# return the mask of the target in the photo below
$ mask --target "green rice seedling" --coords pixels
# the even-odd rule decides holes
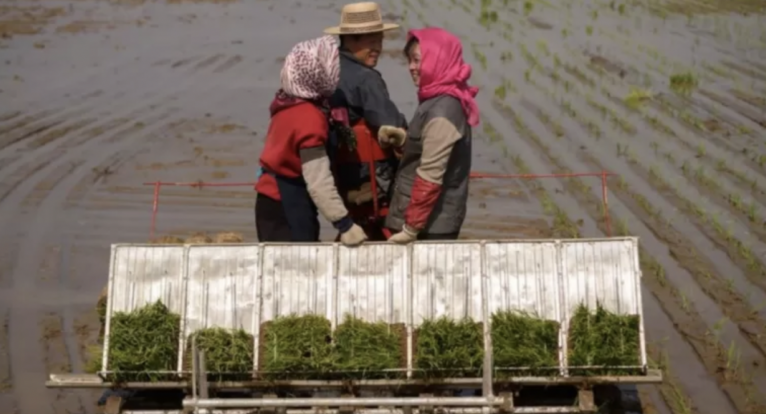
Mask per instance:
[[[533,10],[534,7],[532,2],[530,1],[525,1],[524,4],[524,13],[525,15],[529,15]]]
[[[85,348],[84,365],[83,371],[90,374],[95,374],[102,370],[102,354],[103,350],[102,346],[98,345],[90,345]]]
[[[594,313],[584,305],[578,306],[570,321],[568,340],[568,363],[569,367],[600,366],[640,366],[639,353],[639,317],[635,315],[619,315],[608,311],[599,303]],[[570,373],[585,375],[615,375],[627,373],[625,369],[584,369],[570,368]]]
[[[494,23],[498,22],[498,15],[496,11],[481,10],[480,15],[479,22],[483,27],[488,28]]]
[[[171,312],[162,302],[158,301],[129,313],[123,312],[115,312],[112,316],[110,322],[109,349],[109,370],[114,372],[113,376],[116,382],[138,381],[157,381],[167,377],[176,368],[180,330],[180,316]]]
[[[259,370],[263,377],[270,379],[320,379],[326,373],[332,369],[332,335],[330,321],[319,315],[290,315],[278,317],[269,322],[262,324],[260,333],[261,337],[260,343]]]
[[[435,320],[425,320],[416,332],[415,358],[415,368],[419,370],[416,374],[421,377],[477,377],[481,375],[484,353],[483,328],[482,324],[468,319],[457,321],[443,317]]]
[[[677,93],[682,94],[688,94],[692,92],[698,85],[698,81],[696,77],[691,73],[678,73],[670,76],[670,88]]]
[[[342,377],[352,379],[374,379],[395,377],[401,373],[392,370],[406,367],[406,360],[403,355],[406,348],[406,333],[404,324],[394,325],[389,325],[385,323],[372,323],[347,315],[343,323],[339,324],[334,333],[334,371]]]
[[[502,101],[506,99],[507,94],[505,85],[504,84],[497,87],[494,92],[495,98],[496,98]]]
[[[624,101],[627,106],[632,109],[639,109],[643,103],[652,99],[653,98],[653,94],[651,90],[647,90],[634,87],[631,87],[629,93],[625,96]]]
[[[497,376],[531,375],[554,375],[557,371],[540,368],[558,367],[558,353],[559,345],[558,341],[559,327],[558,322],[543,319],[527,313],[515,311],[502,311],[492,315],[491,331],[494,367],[498,372]],[[530,370],[514,370],[508,368],[523,368]]]
[[[192,337],[196,336],[197,349],[204,352],[206,370],[209,374],[209,380],[249,380],[254,370],[254,337],[241,329],[233,330],[215,327],[199,330],[190,335],[188,342],[191,346]]]

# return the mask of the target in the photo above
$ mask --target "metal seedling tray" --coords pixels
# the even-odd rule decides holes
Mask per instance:
[[[491,363],[490,315],[501,310],[523,310],[560,323],[559,342],[559,366],[551,367],[553,375],[567,377],[571,368],[567,363],[567,339],[569,317],[581,302],[594,309],[598,302],[611,312],[640,316],[640,366],[631,367],[646,373],[646,354],[637,238],[611,238],[604,239],[423,242],[403,246],[386,243],[369,243],[356,248],[347,248],[334,243],[203,245],[161,246],[150,244],[117,244],[112,246],[102,375],[109,375],[108,349],[111,317],[116,311],[131,311],[159,299],[182,318],[177,375],[184,375],[183,365],[187,336],[197,330],[210,327],[240,328],[253,335],[256,359],[253,370],[257,369],[260,325],[279,316],[310,313],[327,316],[334,329],[347,313],[369,321],[406,325],[408,334],[407,377],[412,378],[412,332],[426,319],[446,316],[458,319],[468,317],[484,324],[486,361]]]

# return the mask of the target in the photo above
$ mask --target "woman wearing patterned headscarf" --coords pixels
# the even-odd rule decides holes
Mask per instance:
[[[329,126],[327,111],[327,99],[335,90],[339,81],[339,54],[337,45],[333,37],[325,36],[296,44],[286,58],[281,73],[281,87],[270,106],[271,121],[260,160],[261,172],[255,188],[258,193],[256,200],[255,217],[258,240],[269,242],[310,242],[319,241],[318,211],[341,233],[340,241],[346,245],[359,245],[366,239],[365,233],[349,216],[336,188],[325,147],[328,138]]]

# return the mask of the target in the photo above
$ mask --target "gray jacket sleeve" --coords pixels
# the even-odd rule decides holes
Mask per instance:
[[[373,129],[385,125],[395,126],[403,128],[407,127],[406,119],[399,111],[395,104],[391,100],[385,83],[379,75],[375,74],[375,76],[366,76],[363,82],[360,83],[359,92],[359,98],[364,114],[364,118],[367,124]]]

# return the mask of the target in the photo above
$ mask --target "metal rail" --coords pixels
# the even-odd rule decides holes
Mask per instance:
[[[589,411],[584,411],[575,405],[571,407],[516,407],[511,414],[569,414],[588,413]],[[364,409],[354,410],[352,414],[434,414],[434,410],[413,408],[411,409]],[[439,414],[491,414],[504,413],[507,412],[499,408],[447,408],[438,410]],[[348,410],[328,409],[316,410],[310,409],[284,409],[280,414],[349,414]],[[219,409],[211,410],[199,409],[198,414],[253,414],[253,409]],[[182,410],[166,410],[158,411],[136,410],[122,410],[119,414],[190,414]]]
[[[276,408],[287,407],[399,407],[438,406],[469,407],[477,407],[490,406],[497,407],[502,406],[505,400],[500,398],[470,397],[400,397],[388,398],[384,397],[374,398],[270,398],[230,399],[226,398],[208,399],[195,398],[184,400],[183,408],[251,408],[272,407]]]
[[[408,379],[394,380],[354,380],[350,381],[318,380],[251,381],[227,381],[213,382],[208,385],[212,389],[283,389],[350,388],[367,389],[413,387],[425,387],[443,389],[477,389],[482,387],[482,378],[451,378],[449,379],[427,380]],[[649,369],[645,375],[625,376],[583,376],[561,377],[516,377],[499,379],[495,378],[492,384],[499,385],[540,386],[566,386],[617,384],[654,384],[663,382],[661,370]],[[192,389],[192,381],[186,380],[154,382],[127,382],[116,385],[93,374],[51,374],[45,386],[49,388],[70,388],[93,389],[117,388],[132,389]]]

